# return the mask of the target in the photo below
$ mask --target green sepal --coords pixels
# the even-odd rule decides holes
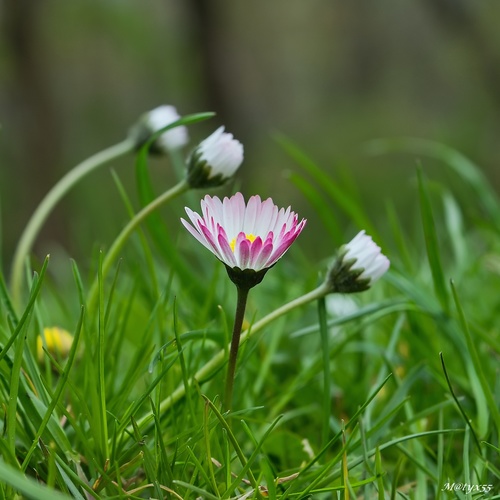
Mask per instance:
[[[221,173],[213,175],[213,168],[206,160],[202,159],[202,153],[198,148],[194,150],[189,159],[187,169],[187,180],[191,188],[204,188],[217,187],[222,185],[229,179]]]
[[[270,268],[268,268],[258,271],[251,269],[245,269],[243,270],[238,267],[232,267],[225,265],[227,273],[232,282],[239,288],[248,290],[261,283],[265,275]]]
[[[329,270],[327,276],[327,281],[330,287],[332,293],[356,293],[369,289],[371,280],[370,278],[360,278],[360,275],[364,272],[364,268],[359,268],[351,269],[357,261],[357,259],[344,259],[346,251],[341,249],[337,258],[332,266]]]

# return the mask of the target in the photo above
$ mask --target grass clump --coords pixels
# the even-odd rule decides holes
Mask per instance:
[[[273,498],[442,498],[500,494],[500,398],[497,384],[500,349],[498,332],[499,200],[474,164],[446,146],[415,141],[372,143],[371,154],[386,154],[396,148],[438,158],[476,197],[460,200],[444,186],[434,183],[424,168],[418,168],[413,192],[422,231],[414,232],[388,200],[386,220],[373,220],[357,201],[357,194],[329,175],[288,139],[277,139],[296,167],[290,179],[309,201],[324,225],[321,244],[325,262],[312,262],[300,251],[301,239],[249,297],[240,349],[231,411],[225,411],[221,401],[236,296],[221,264],[177,228],[167,228],[156,211],[147,212],[117,249],[112,244],[86,263],[67,262],[73,282],[62,287],[51,271],[50,259],[24,267],[24,292],[15,297],[2,275],[0,321],[0,498],[128,498],[188,499]],[[367,229],[391,260],[391,271],[365,293],[344,295],[316,293],[337,248],[357,230]],[[113,174],[131,222],[157,198],[147,171],[147,143],[136,156],[140,207],[136,211],[117,175]],[[53,325],[67,329],[74,338],[70,348],[57,349],[44,337],[42,360],[37,360],[37,337]],[[347,230],[327,214],[342,212],[352,222]]]

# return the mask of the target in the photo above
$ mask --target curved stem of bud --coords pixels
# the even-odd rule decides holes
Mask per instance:
[[[187,191],[189,186],[185,179],[183,180],[155,199],[136,214],[122,230],[112,244],[103,261],[102,270],[102,274],[103,280],[107,275],[111,266],[116,259],[119,253],[128,239],[145,219],[153,212],[161,206]],[[87,305],[88,311],[93,311],[98,294],[98,282],[96,277],[89,293]]]
[[[98,168],[103,166],[113,160],[130,153],[134,150],[135,142],[128,138],[123,141],[91,156],[72,169],[57,182],[47,194],[38,206],[26,226],[20,238],[14,255],[11,274],[11,290],[14,307],[20,307],[21,291],[23,281],[22,276],[26,258],[29,254],[38,235],[45,222],[57,204],[67,193],[73,187],[82,179]]]

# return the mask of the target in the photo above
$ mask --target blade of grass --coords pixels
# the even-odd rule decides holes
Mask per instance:
[[[323,297],[318,300],[318,316],[320,333],[323,362],[323,405],[322,412],[323,418],[321,438],[322,447],[328,442],[330,431],[331,397],[331,381],[330,358],[330,354],[327,323],[325,298]]]
[[[157,297],[159,294],[158,282],[154,266],[153,258],[147,241],[143,231],[139,229],[137,232],[140,239],[141,245],[142,253],[145,258],[147,267],[149,271],[149,274],[152,280],[152,286],[155,291]],[[129,197],[121,181],[116,172],[112,171],[112,175],[116,186],[124,204],[128,214],[131,219],[133,218],[135,214]]]
[[[458,151],[446,145],[436,142],[424,139],[416,138],[403,138],[399,139],[385,139],[372,141],[367,144],[366,151],[372,154],[384,154],[391,151],[404,151],[437,159],[447,165],[472,186],[476,193],[476,198],[497,222],[497,226],[500,222],[500,215],[498,197],[482,170],[469,159]]]
[[[388,223],[392,231],[392,235],[397,247],[397,254],[402,261],[406,269],[412,274],[414,273],[414,267],[415,261],[410,255],[407,243],[406,243],[402,224],[398,216],[397,211],[392,201],[388,200],[385,205]]]
[[[444,275],[441,260],[433,212],[426,182],[423,175],[422,170],[418,167],[417,172],[422,223],[425,239],[428,259],[431,270],[436,295],[444,311],[449,314],[449,302],[447,289],[445,283]]]
[[[384,473],[382,466],[382,459],[381,454],[379,449],[377,447],[375,456],[376,474],[377,480],[378,496],[379,500],[385,500],[385,494],[384,483],[383,479]]]
[[[20,468],[25,472],[32,454],[37,446],[39,438],[41,437],[49,420],[52,416],[61,395],[64,389],[75,359],[84,317],[84,309],[82,306],[79,320],[78,322],[66,365],[57,385],[55,392],[36,434],[32,444],[26,455]]]
[[[344,500],[349,500],[350,496],[349,485],[349,474],[348,469],[347,450],[346,435],[344,422],[342,420],[342,427],[341,425],[343,451],[342,458],[342,483],[344,487]]]
[[[209,482],[206,484],[209,484],[217,495],[220,496],[220,494],[214,472],[210,442],[209,415],[209,406],[207,401],[205,400],[204,410],[203,415],[203,423],[204,439],[206,454],[206,458],[208,470],[209,477],[208,478]]]
[[[275,134],[275,140],[291,158],[311,176],[327,193],[338,205],[356,224],[361,229],[365,229],[376,241],[380,241],[378,234],[370,220],[365,214],[363,208],[340,187],[312,160],[285,136],[281,134]]]
[[[11,452],[15,456],[16,442],[17,414],[18,399],[21,373],[21,368],[26,338],[26,331],[31,319],[34,305],[40,291],[48,265],[49,257],[47,256],[40,272],[40,277],[35,273],[31,288],[30,298],[27,307],[22,316],[18,324],[16,329],[0,354],[0,361],[7,352],[10,346],[17,340],[10,380],[9,397],[7,412],[7,438]],[[15,464],[18,468],[17,460]]]
[[[466,424],[470,429],[474,438],[475,443],[478,449],[480,456],[482,452],[479,440],[472,426],[471,420],[466,413],[461,404],[459,400],[455,394],[450,380],[447,371],[443,355],[441,351],[439,354],[441,360],[443,372],[445,376],[446,381],[451,394]]]
[[[340,430],[330,440],[299,472],[299,476],[302,476],[313,467],[342,436],[342,430]],[[347,428],[353,426],[356,422],[359,416],[363,413],[366,408],[373,400],[391,377],[393,376],[390,373],[375,389],[365,402],[363,403],[349,420],[345,426]],[[280,500],[284,500],[294,493],[294,484],[293,482],[289,489],[288,488]],[[343,449],[339,452],[343,454]]]
[[[211,486],[218,494],[217,498],[221,498],[216,484],[214,485],[215,478],[213,473],[212,461],[209,457],[208,459],[210,463],[206,465],[210,468],[209,474],[207,472],[198,458],[188,445],[186,448],[190,458],[194,464],[194,468],[200,476],[204,481],[207,486]],[[200,479],[198,478],[197,482],[200,486]],[[173,482],[175,483],[175,479]]]
[[[326,201],[321,193],[314,187],[302,176],[296,173],[292,172],[288,174],[288,178],[302,193],[310,204],[315,210],[318,216],[334,242],[338,245],[342,244],[343,238],[343,234],[338,222],[333,214],[333,211]]]
[[[482,393],[487,403],[487,406],[491,414],[496,426],[497,434],[500,434],[500,412],[498,404],[489,385],[483,369],[483,365],[476,348],[476,345],[472,338],[464,312],[460,302],[456,288],[453,279],[450,283],[455,304],[459,318],[459,322],[463,332],[467,346],[467,349],[482,389]]]
[[[161,490],[160,486],[157,480],[157,465],[154,459],[153,455],[146,444],[138,426],[133,417],[131,417],[131,420],[134,431],[134,436],[137,443],[143,443],[142,449],[144,452],[144,466],[146,474],[147,479],[154,485],[154,489],[156,497],[161,500],[163,499],[163,494]]]
[[[27,319],[30,316],[36,300],[41,288],[47,267],[49,262],[50,256],[47,256],[41,269],[39,277],[32,285],[32,290],[26,307],[18,323],[15,314],[10,316],[14,322],[16,329],[0,352],[0,361],[2,360],[22,330]],[[8,295],[4,295],[4,300],[8,301]]]
[[[210,407],[210,408],[215,415],[219,421],[222,427],[226,430],[228,438],[232,445],[241,463],[242,467],[245,467],[247,463],[247,460],[241,449],[237,440],[229,425],[223,416],[218,409],[212,402],[209,398],[202,394],[202,396]],[[253,487],[257,490],[258,486],[251,470],[248,470],[250,481]]]
[[[157,408],[152,398],[150,399],[151,408],[155,423],[155,436],[156,446],[159,450],[160,454],[159,463],[161,465],[160,474],[164,477],[163,481],[161,475],[159,479],[162,483],[167,482],[167,484],[171,484],[174,478],[172,469],[168,460],[167,450],[166,449],[160,422],[160,417],[158,413]]]
[[[250,470],[251,465],[253,464],[261,450],[266,440],[276,426],[279,422],[283,416],[279,416],[271,423],[262,437],[258,443],[254,443],[255,447],[252,453],[248,459],[245,465],[241,470],[235,479],[229,487],[222,497],[222,499],[230,498],[229,497],[245,476]],[[250,430],[247,425],[245,430],[249,431]],[[254,441],[253,435],[251,440]]]
[[[185,389],[186,398],[188,406],[193,422],[196,422],[196,416],[194,410],[191,394],[188,371],[187,370],[180,336],[178,331],[177,316],[175,301],[174,298],[173,318],[174,326],[174,332],[178,354],[178,357],[181,369],[182,377]]]
[[[108,437],[106,402],[105,362],[105,323],[104,319],[105,315],[104,296],[103,263],[103,252],[100,252],[98,274],[98,339],[97,349],[98,369],[98,384],[99,406],[99,432],[101,451],[101,457],[103,461],[109,458]]]
[[[201,498],[209,500],[219,500],[219,497],[216,496],[198,487],[184,481],[178,480],[174,480],[174,484],[176,484],[196,493],[197,493],[202,496],[197,498]]]
[[[27,477],[18,470],[0,460],[0,480],[9,485],[33,500],[71,500],[72,497],[70,497],[54,490],[54,489],[43,486],[34,480]]]
[[[164,257],[172,266],[187,284],[197,279],[194,271],[186,264],[185,260],[180,258],[177,249],[165,227],[164,223],[160,215],[156,213],[150,213],[145,222],[154,243],[157,248]],[[149,174],[148,167],[148,151],[155,138],[154,137],[141,148],[137,156],[136,163],[136,181],[139,199],[143,208],[151,203],[156,197]],[[214,116],[214,113],[201,113],[194,115],[189,115],[183,118],[182,124],[186,125],[206,120]],[[193,293],[201,293],[198,286]],[[181,121],[176,123],[180,125]],[[183,180],[178,182],[182,184]]]

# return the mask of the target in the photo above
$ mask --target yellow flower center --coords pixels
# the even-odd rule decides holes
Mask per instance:
[[[256,239],[256,236],[252,234],[245,234],[245,238],[251,243]],[[236,239],[238,238],[234,237],[230,243],[230,247],[234,254],[235,249],[236,241]]]

